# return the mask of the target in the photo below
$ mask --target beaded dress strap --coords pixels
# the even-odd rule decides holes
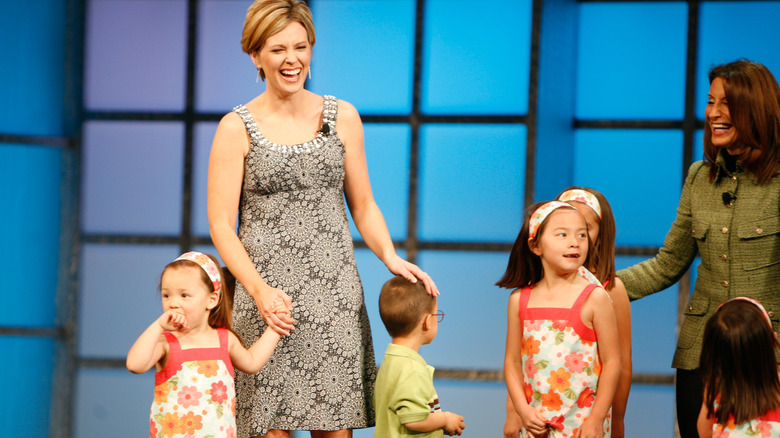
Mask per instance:
[[[232,109],[240,116],[244,124],[250,139],[252,148],[256,147],[259,143],[261,138],[257,125],[253,117],[246,107],[245,105],[238,105]]]
[[[329,136],[335,134],[335,123],[337,112],[338,101],[335,97],[327,95],[323,97],[323,125],[327,124],[328,128],[321,128],[314,139],[299,144],[291,145],[278,144],[266,139],[258,129],[256,121],[245,105],[239,105],[232,109],[242,118],[251,142],[251,150],[261,146],[271,150],[280,152],[285,154],[292,153],[296,154],[305,153],[309,153],[320,148],[325,145]]]
[[[323,95],[324,100],[322,118],[323,125],[328,124],[330,132],[335,132],[335,126],[337,115],[338,105],[338,101],[336,97],[329,95]]]

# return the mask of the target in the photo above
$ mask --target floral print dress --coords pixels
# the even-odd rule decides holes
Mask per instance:
[[[528,403],[545,417],[548,425],[549,437],[563,438],[574,437],[582,424],[588,417],[595,401],[601,368],[595,331],[584,324],[580,316],[581,306],[597,286],[591,283],[581,293],[571,308],[527,308],[532,289],[529,285],[521,290],[519,317],[523,328],[522,345],[524,388]],[[607,414],[603,427],[604,437],[611,437],[611,414]]]
[[[759,438],[780,437],[780,407],[763,415],[756,419],[739,424],[735,424],[732,416],[729,422],[725,425],[714,423],[712,438],[739,438],[752,437]]]
[[[170,332],[164,333],[169,345],[169,360],[165,367],[155,374],[155,396],[150,415],[150,438],[219,437],[233,438],[236,436],[235,411],[236,402],[234,380],[234,370],[228,352],[228,330],[220,327],[218,331],[220,344],[219,348],[198,348],[182,349],[176,337]]]

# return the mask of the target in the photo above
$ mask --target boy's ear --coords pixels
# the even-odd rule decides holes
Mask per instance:
[[[542,252],[537,243],[539,243],[537,241],[532,238],[528,238],[528,246],[531,251],[536,255],[541,257],[542,253]]]
[[[430,313],[426,313],[422,320],[422,329],[424,332],[429,330],[430,328],[428,321],[429,316],[431,316],[431,314]]]

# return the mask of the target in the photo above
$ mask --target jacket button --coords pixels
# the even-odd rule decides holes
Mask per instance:
[[[726,280],[727,281],[723,281],[723,285],[724,287],[728,287],[729,286],[729,282]]]
[[[756,233],[760,235],[761,234],[763,233],[763,229],[761,228],[757,228],[756,231]]]
[[[722,254],[721,257],[722,260],[725,261],[728,259],[728,258],[727,254]]]
[[[688,308],[688,310],[689,312],[693,310],[692,306],[691,304]]]
[[[736,176],[732,176],[731,179],[735,181],[737,180],[737,177]]]
[[[727,227],[723,227],[721,230],[721,232],[725,234],[728,233],[728,229]]]
[[[769,317],[772,318],[773,318],[775,314],[774,313],[773,311],[769,311],[768,314]]]

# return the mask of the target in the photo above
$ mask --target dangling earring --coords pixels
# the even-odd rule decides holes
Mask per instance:
[[[311,70],[311,66],[309,66],[308,69],[308,79],[311,80],[312,78]]]
[[[259,83],[260,78],[260,74],[261,70],[258,66],[257,70],[257,74],[256,83]]]

